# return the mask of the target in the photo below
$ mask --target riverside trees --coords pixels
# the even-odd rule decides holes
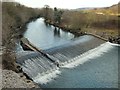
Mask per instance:
[[[44,15],[43,15],[45,19],[46,24],[47,23],[50,23],[50,21],[56,25],[60,25],[62,17],[63,11],[56,8],[56,7],[53,9],[52,9],[47,5],[45,5],[44,8]]]
[[[63,11],[62,10],[58,10],[55,6],[54,11],[54,21],[56,24],[60,24],[61,22]]]
[[[69,31],[74,32],[85,33],[83,32],[93,33],[98,35],[103,36],[106,38],[111,37],[109,36],[114,36],[118,35],[118,27],[120,27],[120,25],[118,25],[118,23],[120,19],[119,14],[120,16],[120,14],[116,12],[114,15],[114,11],[112,11],[111,7],[107,8],[87,10],[73,10],[63,9],[59,9],[55,7],[56,8],[51,9],[50,7],[48,11],[49,12],[48,15],[49,18],[48,23],[61,28]],[[112,13],[105,13],[109,10]],[[50,8],[51,10],[53,12],[50,12]],[[105,12],[102,12],[103,11]]]
[[[118,17],[114,15],[111,15],[104,13],[101,14],[97,13],[101,11],[101,9],[99,10],[98,8],[97,12],[94,11],[93,13],[91,9],[91,11],[89,10],[71,10],[59,9],[56,7],[53,8],[55,9],[52,9],[48,6],[46,4],[45,9],[46,7],[45,12],[45,17],[46,21],[48,18],[48,22],[49,22],[55,25],[66,28],[73,30],[81,30],[83,28],[89,28],[93,27],[100,28],[104,28],[108,29],[117,28],[118,21],[117,17],[118,19]],[[109,10],[105,8],[105,10],[103,7],[104,11],[107,10]]]
[[[21,34],[25,31],[26,27],[25,29],[25,23],[27,23],[31,18],[36,17],[40,14],[41,14],[41,8],[40,10],[36,9],[29,8],[14,2],[2,2],[2,45],[5,49],[3,51],[2,59],[2,63],[3,69],[8,69],[16,71],[17,70],[16,65],[16,57],[14,52],[16,47],[16,39],[18,39],[20,34]]]

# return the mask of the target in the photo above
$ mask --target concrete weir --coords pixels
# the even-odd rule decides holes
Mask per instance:
[[[47,58],[56,65],[59,66],[59,64],[56,60],[55,61],[53,57],[49,55],[45,52],[44,51],[39,49],[32,44],[31,44],[27,38],[22,38],[21,40],[21,44],[25,50],[26,49],[31,50],[39,53],[43,56]]]
[[[69,63],[73,61],[73,59],[74,59],[84,53],[90,50],[95,48],[95,47],[99,46],[104,43],[105,43],[105,41],[90,35],[86,35],[82,36],[78,38],[73,40],[72,43],[68,43],[64,45],[55,47],[56,48],[53,48],[45,50],[41,50],[37,48],[33,45],[26,39],[22,39],[22,44],[24,44],[25,45],[31,49],[31,51],[23,51],[19,52],[15,55],[17,55],[17,63],[21,65],[22,69],[29,77],[33,79],[38,76],[38,75],[43,76],[49,73],[51,73],[59,69],[59,66],[61,66],[67,63]]]
[[[51,73],[60,68],[57,67],[59,66],[56,59],[56,62],[54,58],[53,60],[54,57],[51,56],[44,52],[45,51],[40,50],[29,42],[26,38],[22,38],[21,41],[21,45],[23,46],[24,50],[26,49],[29,51],[21,51],[16,53],[17,57],[17,63],[21,65],[19,66],[21,66],[24,73],[25,73],[32,79],[37,76],[38,76],[38,73],[41,77],[42,76],[46,74]]]
[[[30,78],[33,78],[37,76],[39,72],[42,76],[43,75],[52,71],[56,70],[58,67],[52,62],[47,58],[41,54],[37,52],[27,51],[22,51],[18,53],[17,54],[18,58],[17,56],[17,63],[21,65],[23,72],[27,74]]]
[[[51,49],[45,50],[45,52],[52,56],[58,60],[59,60],[59,64],[60,66],[65,64],[63,63],[69,63],[82,54],[101,45],[101,44],[105,43],[105,41],[90,35],[89,35],[86,37],[90,39],[88,40],[84,40],[84,36],[83,35],[81,39],[81,37],[78,39],[73,41],[73,43],[69,43],[63,46],[56,47]]]

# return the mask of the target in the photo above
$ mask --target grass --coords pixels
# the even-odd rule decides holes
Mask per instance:
[[[90,33],[101,36],[107,39],[110,37],[114,37],[119,36],[118,29],[109,29],[95,28],[84,28],[80,31]]]

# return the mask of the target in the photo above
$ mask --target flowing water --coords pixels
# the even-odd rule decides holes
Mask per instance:
[[[52,81],[47,83],[47,84],[42,85],[44,89],[45,88],[117,88],[118,86],[118,48],[120,51],[120,47],[116,46],[109,45],[109,43],[107,43],[107,45],[108,47],[105,46],[97,48],[100,50],[96,51],[96,50],[88,54],[88,53],[82,57],[76,59],[76,63],[75,60],[73,63],[67,64],[61,68],[61,73],[56,79]],[[38,80],[35,81],[39,83],[40,83],[38,78]]]
[[[52,26],[46,26],[43,19],[41,18],[28,24],[28,28],[24,36],[29,39],[32,44],[48,53],[49,57],[59,62],[60,63],[60,67],[59,68],[52,62],[49,59],[42,55],[36,52],[27,51],[25,52],[22,51],[18,53],[18,60],[17,62],[22,65],[23,71],[28,74],[28,76],[32,78],[34,82],[38,83],[42,88],[117,88],[118,86],[118,58],[119,54],[118,51],[120,51],[120,46],[116,44],[112,44],[108,42],[105,42],[99,39],[89,35],[86,35],[75,38],[75,35],[72,34],[68,32],[66,32],[60,29],[56,29]]]

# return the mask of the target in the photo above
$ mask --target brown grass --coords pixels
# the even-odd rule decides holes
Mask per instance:
[[[109,29],[95,28],[84,28],[80,31],[90,33],[101,36],[107,39],[110,37],[114,37],[119,36],[119,34],[118,29]]]

